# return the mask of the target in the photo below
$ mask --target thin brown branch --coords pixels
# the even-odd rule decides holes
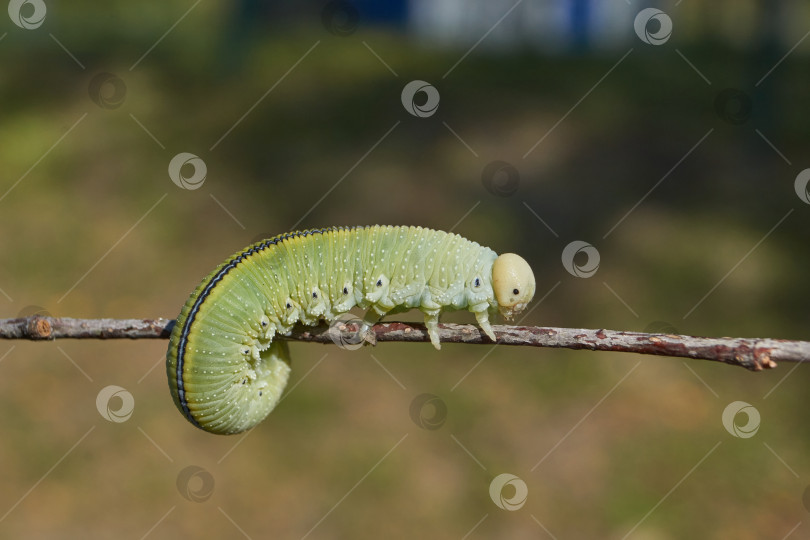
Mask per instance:
[[[617,331],[602,329],[582,329],[494,325],[494,330],[498,339],[497,343],[503,345],[582,349],[634,353],[708,360],[741,366],[754,371],[775,367],[777,361],[794,362],[810,362],[810,342],[760,338],[712,338],[678,335]],[[169,319],[81,319],[35,316],[12,319],[0,319],[0,339],[48,340],[69,338],[90,339],[167,339],[176,321]],[[314,327],[300,326],[283,339],[298,341],[331,344],[337,342],[351,342],[352,336],[357,336],[358,326],[357,321],[344,323],[322,324]],[[424,325],[415,323],[388,322],[375,325],[373,331],[377,342],[428,342],[429,338]],[[440,341],[449,343],[488,344],[493,343],[474,325],[442,324],[439,328]]]
[[[156,319],[85,319],[67,318],[32,315],[33,316],[11,319],[0,319],[0,339],[48,340],[69,338],[76,339],[168,339],[175,322],[173,319],[160,318]]]

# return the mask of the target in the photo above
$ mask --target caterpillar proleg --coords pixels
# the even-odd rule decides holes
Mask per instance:
[[[495,341],[489,317],[499,312],[508,319],[524,309],[535,293],[535,280],[529,264],[516,254],[501,254],[451,233],[418,227],[394,226],[349,227],[336,227],[293,232],[255,243],[227,259],[202,281],[184,305],[171,335],[167,355],[167,371],[170,389],[176,406],[192,424],[212,433],[233,434],[252,428],[267,416],[279,401],[290,374],[290,361],[287,343],[274,337],[289,333],[297,322],[313,325],[321,320],[332,321],[356,306],[366,310],[363,324],[372,325],[384,315],[416,308],[423,312],[432,344],[439,350],[438,321],[442,311],[467,309],[474,314],[481,329]]]

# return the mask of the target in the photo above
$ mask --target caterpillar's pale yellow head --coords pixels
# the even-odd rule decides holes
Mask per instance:
[[[500,313],[508,320],[525,309],[526,305],[530,302],[534,295],[536,287],[534,275],[528,263],[520,256],[511,253],[507,253],[499,256],[495,261],[492,268],[492,279],[493,289]]]

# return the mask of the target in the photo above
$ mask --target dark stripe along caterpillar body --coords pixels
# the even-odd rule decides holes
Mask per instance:
[[[488,317],[499,310],[507,319],[524,309],[535,293],[534,275],[525,260],[514,254],[497,255],[494,251],[454,234],[418,227],[375,226],[348,228],[338,227],[292,232],[256,243],[230,257],[201,282],[183,307],[170,338],[166,361],[169,385],[176,406],[193,425],[214,433],[229,434],[248,430],[265,418],[278,402],[289,378],[290,364],[287,342],[273,339],[276,334],[288,334],[297,322],[313,325],[321,320],[332,321],[355,306],[367,310],[364,323],[370,326],[386,314],[418,308],[425,314],[425,323],[434,346],[439,349],[438,320],[441,311],[466,309],[474,313],[483,331],[495,341]]]

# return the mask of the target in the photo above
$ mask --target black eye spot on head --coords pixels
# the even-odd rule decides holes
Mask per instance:
[[[474,287],[479,287],[481,283],[479,278],[475,278],[474,283]]]
[[[313,298],[316,299],[318,298],[318,296],[317,292],[313,292],[312,295]]]
[[[381,287],[382,285],[382,280],[380,279],[379,278],[376,284],[377,287]]]
[[[519,289],[515,288],[516,289],[512,289],[514,290],[512,291],[514,295],[518,295],[519,293]]]
[[[268,326],[268,322],[266,321],[261,321],[261,325],[262,327],[266,327]]]
[[[291,309],[292,307],[292,305],[288,302],[287,304],[286,302],[286,307],[287,309]]]
[[[343,289],[343,294],[346,295],[348,294],[348,289],[349,288],[345,287]]]

